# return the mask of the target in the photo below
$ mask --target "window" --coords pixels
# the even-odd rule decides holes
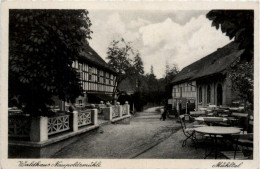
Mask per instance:
[[[82,106],[82,100],[79,100],[79,105]]]
[[[180,87],[180,97],[182,97],[182,87]]]
[[[109,84],[112,85],[113,77],[113,75],[111,73],[110,76]]]
[[[89,74],[85,73],[85,78],[86,82],[88,79],[87,75]]]
[[[92,67],[89,67],[89,79],[91,82],[92,78]]]
[[[76,59],[75,64],[75,68],[78,69],[78,61]]]
[[[83,74],[82,80],[85,81],[86,80],[85,77],[85,72],[81,73]]]
[[[209,84],[207,87],[207,103],[208,103],[212,102],[210,101],[211,97],[211,89]]]
[[[80,77],[81,82],[83,79],[82,65],[81,63],[78,63],[78,70]]]
[[[202,87],[199,87],[199,103],[202,103]]]
[[[103,77],[103,83],[106,84],[106,76],[105,78],[106,72],[104,72]]]
[[[100,82],[100,72],[101,71],[97,70],[97,81]]]
[[[82,71],[83,69],[82,65],[83,64],[79,63],[79,71]]]
[[[80,76],[80,80],[83,80],[83,72],[79,72]]]
[[[75,61],[72,62],[72,67],[75,68]]]
[[[173,97],[176,97],[176,88],[174,88],[173,91]]]

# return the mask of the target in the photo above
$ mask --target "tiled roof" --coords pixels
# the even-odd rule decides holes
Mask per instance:
[[[233,42],[232,42],[212,53],[193,63],[189,65],[182,69],[180,73],[176,75],[176,76],[172,81],[173,84],[180,83],[184,81],[193,80],[211,75],[222,72],[223,71],[236,61],[238,57],[240,57],[244,51],[245,50],[239,50],[238,48],[238,44]]]
[[[114,73],[116,73],[116,71],[107,64],[109,63],[107,63],[92,49],[89,44],[86,43],[83,47],[83,50],[81,52],[82,59],[86,60],[86,61],[91,63],[95,65],[96,66],[111,72]]]

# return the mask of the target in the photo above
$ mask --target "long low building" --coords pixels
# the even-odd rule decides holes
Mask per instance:
[[[172,90],[173,106],[178,112],[185,111],[187,102],[190,102],[191,107],[197,110],[201,107],[205,107],[208,105],[226,106],[231,105],[232,101],[239,99],[237,92],[234,90],[232,90],[232,83],[230,79],[227,71],[230,66],[238,61],[244,50],[240,50],[237,43],[231,42],[225,46],[195,62],[189,65],[182,69],[180,73],[176,75],[172,82],[173,87]]]

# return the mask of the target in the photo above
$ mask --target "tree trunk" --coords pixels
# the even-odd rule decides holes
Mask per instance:
[[[114,87],[112,96],[114,100],[113,101],[114,103],[112,104],[116,105],[117,101],[116,90],[117,92],[118,84],[118,78],[116,78],[115,85]]]

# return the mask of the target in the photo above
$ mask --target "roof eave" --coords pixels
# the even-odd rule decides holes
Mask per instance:
[[[89,59],[88,58],[81,55],[80,58],[81,59],[85,60],[90,63],[98,67],[106,70],[109,71],[109,72],[115,74],[113,75],[118,75],[118,73],[116,71],[109,67],[106,67],[100,64],[96,63],[93,61]]]

